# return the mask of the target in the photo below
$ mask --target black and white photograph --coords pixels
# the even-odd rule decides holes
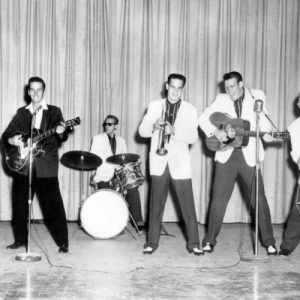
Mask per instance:
[[[0,0],[0,299],[107,300],[189,299],[218,300],[300,299],[300,0]]]

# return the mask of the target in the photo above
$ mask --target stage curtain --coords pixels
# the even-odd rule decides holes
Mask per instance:
[[[119,133],[126,138],[128,152],[140,154],[142,170],[147,180],[139,189],[145,218],[147,213],[150,180],[148,170],[149,140],[140,138],[137,130],[149,102],[164,96],[164,84],[169,73],[176,72],[185,74],[187,78],[184,98],[197,107],[199,115],[222,90],[221,80],[224,73],[235,69],[243,74],[246,87],[263,89],[267,96],[267,106],[270,117],[279,130],[284,130],[296,118],[295,99],[300,88],[300,28],[300,2],[295,0],[96,0],[0,0],[0,130],[2,134],[18,107],[25,105],[26,83],[31,76],[41,76],[47,84],[45,97],[49,103],[61,107],[66,120],[79,116],[81,122],[60,149],[60,156],[69,151],[76,150],[89,151],[91,140],[95,134],[102,132],[102,123],[106,114],[115,114],[120,118]],[[293,199],[297,180],[297,171],[289,156],[289,143],[279,142],[275,145],[267,146],[265,163],[261,167],[264,175],[265,189],[270,206],[273,223],[284,223]],[[191,148],[193,167],[193,188],[198,222],[206,223],[213,178],[213,153],[207,151],[201,130],[199,130],[199,139]],[[68,220],[77,220],[80,208],[93,192],[88,183],[92,171],[77,171],[60,164],[59,178]],[[2,148],[0,178],[0,220],[11,220],[11,197],[12,179],[5,162],[5,155]],[[240,189],[236,186],[226,212],[224,222],[250,222],[248,208],[242,200]],[[163,221],[176,221],[180,218],[173,200],[169,196]],[[34,219],[42,217],[36,200],[34,202]],[[99,194],[99,201],[110,201],[102,198]]]

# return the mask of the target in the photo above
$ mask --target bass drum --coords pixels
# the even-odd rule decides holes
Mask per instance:
[[[129,214],[127,206],[122,196],[118,193],[112,190],[101,189],[95,192],[90,196],[86,200],[83,205],[80,213],[81,223],[86,232],[90,235],[96,238],[103,239],[108,239],[116,236],[122,232],[126,226],[129,218]]]

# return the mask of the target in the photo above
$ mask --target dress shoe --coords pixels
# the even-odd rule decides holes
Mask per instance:
[[[23,246],[24,246],[25,248],[27,243],[23,242],[14,242],[14,243],[7,246],[6,248],[9,249],[17,249]]]
[[[214,246],[212,244],[208,243],[206,243],[206,244],[202,249],[204,253],[207,252],[208,253],[212,253],[214,249]]]
[[[139,231],[144,231],[142,232],[146,231],[146,226],[144,225],[139,225],[137,226]]]
[[[146,230],[146,226],[144,222],[142,221],[137,222],[136,224],[138,231],[145,231]]]
[[[188,252],[197,256],[204,255],[204,251],[201,249],[197,247],[194,247],[194,248],[190,250],[191,249],[187,250],[190,251]]]
[[[279,252],[279,256],[280,255],[288,256],[291,255],[292,251],[287,249],[283,249],[285,248],[281,249]]]
[[[271,245],[267,247],[267,255],[271,256],[274,255],[274,256],[278,254],[276,253],[278,253],[276,248],[275,245]]]
[[[58,252],[61,253],[68,253],[69,249],[68,251],[68,246],[64,245],[61,245],[59,248]]]
[[[153,253],[155,250],[151,247],[147,246],[149,247],[145,247],[143,250],[143,254],[149,254],[149,255]]]

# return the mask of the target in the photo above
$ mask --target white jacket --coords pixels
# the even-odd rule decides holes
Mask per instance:
[[[290,132],[291,148],[292,146],[291,156],[294,162],[297,164],[299,159],[300,159],[300,141],[299,137],[300,127],[300,118],[298,118],[295,120],[289,125],[288,130]]]
[[[150,102],[146,113],[139,127],[139,132],[142,137],[151,137],[150,162],[150,174],[159,176],[163,174],[167,164],[168,164],[171,176],[174,179],[186,179],[191,178],[191,159],[189,149],[189,144],[193,144],[198,138],[197,110],[193,105],[182,100],[174,123],[175,131],[174,135],[171,135],[169,142],[165,145],[168,152],[165,156],[161,156],[156,153],[159,141],[159,130],[153,131],[153,126],[157,119],[161,118],[162,113],[162,109],[166,99],[161,99]]]
[[[201,115],[199,119],[199,125],[206,135],[208,137],[212,136],[214,131],[216,128],[209,120],[210,115],[215,112],[220,112],[225,113],[236,119],[237,117],[233,101],[227,94],[221,93],[216,98],[214,102],[208,107],[205,110]],[[256,114],[254,111],[254,105],[256,100],[263,100],[263,109],[266,113],[266,98],[264,92],[260,90],[251,90],[245,89],[245,95],[242,106],[242,113],[241,118],[250,122],[250,131],[256,131]],[[250,137],[248,145],[242,148],[245,160],[249,166],[253,167],[256,163],[256,141],[255,137]],[[225,163],[229,158],[234,149],[233,147],[229,147],[225,150],[220,150],[215,152],[215,161]],[[263,113],[260,113],[260,130],[262,131],[271,132],[272,126]],[[259,150],[259,155],[260,161],[264,161],[264,151],[262,143],[260,139]]]
[[[107,158],[113,155],[110,144],[108,135],[105,133],[94,136],[93,138],[91,147],[90,152],[95,154],[99,156],[102,160],[102,164],[97,168],[96,173],[94,177],[94,181],[97,182],[104,181],[108,181],[112,178],[114,174],[114,170],[118,167],[118,165],[106,162]],[[121,137],[116,135],[116,154],[126,153],[126,145],[125,140]]]

